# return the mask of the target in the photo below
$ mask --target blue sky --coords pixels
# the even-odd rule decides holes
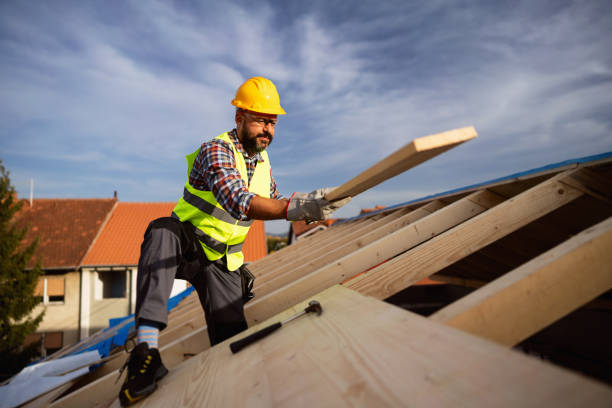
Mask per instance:
[[[203,142],[233,127],[233,108],[229,103],[239,85],[249,77],[262,74],[276,83],[286,115],[282,117],[269,151],[276,180],[283,194],[341,184],[416,137],[474,124],[480,137],[360,195],[336,214],[346,217],[356,215],[361,207],[392,204],[559,161],[612,151],[612,2],[604,1],[298,1],[17,1],[0,1],[0,155],[20,196],[29,196],[29,178],[34,178],[35,197],[111,197],[117,189],[120,201],[175,201],[182,192],[186,168],[184,157]],[[285,222],[268,223],[269,231],[286,230]]]

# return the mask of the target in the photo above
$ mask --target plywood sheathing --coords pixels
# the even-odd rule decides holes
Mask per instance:
[[[323,315],[301,318],[236,354],[230,352],[228,343],[265,325],[258,325],[247,332],[212,348],[181,365],[159,384],[159,389],[136,406],[141,407],[195,406],[270,407],[434,406],[439,407],[473,406],[500,407],[607,407],[612,401],[612,390],[603,385],[471,335],[434,322],[409,312],[339,286],[335,286],[313,297],[323,304]],[[266,324],[281,320],[303,309],[306,303],[301,303],[269,320]]]

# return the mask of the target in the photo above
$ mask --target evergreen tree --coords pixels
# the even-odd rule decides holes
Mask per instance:
[[[36,240],[27,246],[21,245],[27,231],[27,227],[18,228],[13,219],[23,204],[23,201],[17,201],[15,191],[10,182],[9,175],[0,159],[0,381],[8,378],[18,372],[38,354],[40,342],[24,347],[24,341],[29,334],[34,333],[42,319],[44,312],[32,317],[31,312],[40,302],[40,298],[34,295],[35,288],[40,277],[43,273],[39,262],[32,268],[27,270],[28,264],[36,249],[38,241]]]

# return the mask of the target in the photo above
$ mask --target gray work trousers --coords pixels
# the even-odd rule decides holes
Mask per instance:
[[[168,301],[175,278],[187,280],[196,290],[205,313],[209,338],[212,346],[246,329],[247,325],[244,314],[244,304],[242,293],[241,276],[239,270],[229,272],[222,260],[212,262],[207,259],[190,223],[183,223],[173,217],[164,217],[152,221],[147,228],[141,248],[137,279],[136,325],[145,324],[155,326],[162,330],[167,326],[168,315],[167,308]]]

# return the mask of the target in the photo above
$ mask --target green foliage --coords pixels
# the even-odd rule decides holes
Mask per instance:
[[[288,241],[287,237],[269,236],[266,237],[267,241],[267,245],[268,253],[269,254],[276,251],[281,249],[286,246],[287,246]]]
[[[13,219],[24,203],[17,201],[15,191],[10,182],[9,173],[5,168],[0,159],[0,380],[6,379],[19,371],[36,356],[40,345],[35,343],[24,348],[24,341],[28,335],[35,332],[43,317],[44,311],[36,316],[31,316],[32,311],[40,302],[40,298],[34,297],[34,291],[39,278],[43,273],[39,262],[32,268],[27,270],[28,264],[34,253],[38,244],[37,240],[24,247],[22,243],[28,228],[20,228],[16,226]]]

